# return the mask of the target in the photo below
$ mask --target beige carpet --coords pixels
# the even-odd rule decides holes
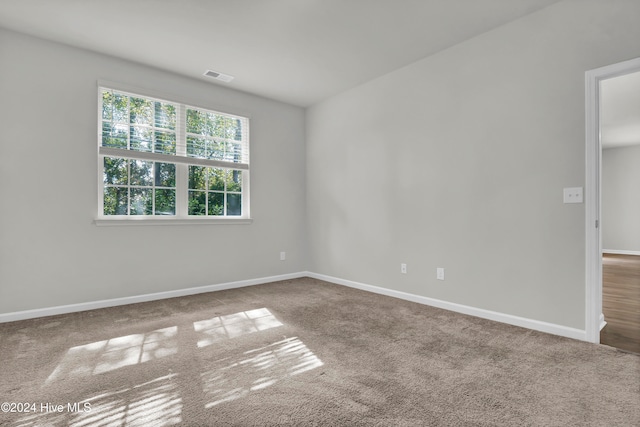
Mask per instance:
[[[480,426],[640,426],[640,356],[610,348],[553,336],[313,280],[301,279],[239,289],[5,324],[0,324],[0,402],[15,402],[10,409],[23,411],[0,413],[0,426],[160,426],[164,425],[213,426],[238,425],[417,426],[433,425]]]

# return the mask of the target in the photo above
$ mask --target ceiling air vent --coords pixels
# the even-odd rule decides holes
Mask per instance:
[[[230,82],[235,78],[232,76],[228,75],[214,71],[210,70],[208,70],[202,75],[213,78],[220,81],[226,82]]]

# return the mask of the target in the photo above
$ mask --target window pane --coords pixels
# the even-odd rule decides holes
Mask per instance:
[[[104,215],[127,215],[128,197],[128,192],[126,187],[108,187],[104,189],[104,198],[103,209]]]
[[[113,110],[114,94],[109,91],[102,91],[102,119],[107,121],[111,121],[113,116]]]
[[[228,118],[223,116],[212,113],[210,113],[210,120],[215,124],[212,130],[211,135],[216,137],[227,138],[229,134],[227,126],[228,124]]]
[[[175,215],[175,190],[161,189],[155,189],[155,215]]]
[[[208,187],[209,190],[214,190],[225,191],[225,170],[218,168],[209,168]]]
[[[216,124],[215,135],[219,137],[226,138],[229,136],[228,127],[229,123],[229,119],[225,117],[221,116],[217,116],[215,117],[216,121]]]
[[[189,191],[189,210],[188,215],[206,215],[206,192],[202,191]]]
[[[206,159],[222,160],[224,156],[224,146],[218,142],[214,140],[210,139],[202,140],[206,142],[206,147],[203,153],[199,157]]]
[[[176,123],[176,111],[175,106],[170,104],[159,102],[155,102],[155,126],[160,128],[164,128],[174,130]]]
[[[205,158],[206,156],[206,140],[204,139],[192,137],[187,137],[187,155],[192,157],[196,157]]]
[[[127,160],[125,159],[105,157],[104,160],[104,165],[103,182],[106,184],[115,184],[126,185],[128,180],[127,171]]]
[[[149,186],[153,185],[153,162],[138,160],[130,160],[130,185],[135,186]]]
[[[113,121],[120,123],[129,123],[128,104],[128,97],[120,94],[114,93],[113,110]]]
[[[241,215],[241,204],[242,198],[240,194],[227,194],[227,216],[237,216]]]
[[[234,119],[234,123],[232,127],[231,128],[233,133],[233,137],[230,139],[233,139],[237,141],[241,141],[242,139],[242,129],[241,120],[239,119]]]
[[[242,156],[242,148],[241,144],[235,143],[228,143],[226,148],[228,156],[228,160],[233,162],[238,163],[243,161]]]
[[[128,126],[124,125],[113,125],[107,122],[103,122],[102,131],[102,145],[106,147],[127,148],[127,140]]]
[[[130,122],[133,124],[138,124],[153,125],[153,112],[154,108],[152,101],[142,98],[138,98],[132,97],[130,100]]]
[[[224,193],[210,192],[208,194],[208,215],[214,215],[218,216],[220,215],[224,215]]]
[[[213,141],[209,141],[207,149],[207,158],[211,159],[220,160],[224,160],[224,142],[212,140]]]
[[[164,187],[175,187],[175,174],[176,168],[175,164],[169,163],[155,163],[155,186]]]
[[[138,126],[132,126],[130,132],[130,148],[131,150],[151,152],[152,150],[152,136],[153,134],[152,129]]]
[[[215,135],[230,139],[240,141],[242,140],[242,134],[241,121],[238,119],[230,117],[219,116],[218,124],[219,130]]]
[[[207,135],[206,127],[207,129],[207,118],[205,113],[202,113],[192,109],[187,109],[187,132],[197,134]]]
[[[229,142],[225,142],[224,145],[224,158],[223,160],[230,162],[238,162],[239,160],[239,153],[235,152],[233,144]]]
[[[131,196],[130,215],[151,215],[153,210],[153,199],[152,195],[153,191],[151,189],[131,188],[130,191]]]
[[[155,131],[155,147],[154,152],[158,153],[169,154],[176,154],[176,134],[173,132]]]
[[[206,189],[206,168],[198,166],[189,166],[189,189],[199,189],[203,190]]]
[[[240,192],[242,188],[241,182],[242,180],[242,171],[238,170],[228,170],[225,172],[226,186],[226,190],[234,192]]]

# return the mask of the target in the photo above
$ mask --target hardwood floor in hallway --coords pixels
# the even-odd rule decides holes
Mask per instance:
[[[640,353],[640,256],[630,255],[603,254],[603,311],[607,324],[600,334],[600,343],[628,351]]]

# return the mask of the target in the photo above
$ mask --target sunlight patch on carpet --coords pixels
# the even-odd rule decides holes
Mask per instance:
[[[215,317],[207,320],[198,321],[193,323],[194,329],[201,336],[196,345],[200,348],[208,346],[223,339],[233,338],[248,334],[284,325],[266,308],[258,309],[240,312],[228,315]]]
[[[170,374],[138,385],[102,392],[77,404],[77,412],[71,412],[65,403],[65,412],[60,414],[42,413],[32,413],[20,419],[15,425],[25,427],[59,426],[78,427],[137,426],[150,426],[159,427],[176,425],[182,422],[182,411],[183,403],[175,378],[178,374]]]
[[[182,402],[177,384],[174,380],[175,374],[171,374],[131,387],[124,388],[100,394],[86,400],[91,406],[91,411],[78,413],[74,419],[69,423],[69,427],[78,427],[118,425],[142,425],[165,426],[174,425],[181,422]]]
[[[217,369],[211,370],[201,374],[203,389],[207,402],[204,408],[210,408],[225,402],[233,401],[247,395],[251,392],[264,389],[284,379],[322,366],[323,362],[297,337],[292,337],[261,348],[245,352],[237,361],[229,362],[229,358],[225,358]]]
[[[173,326],[144,333],[124,336],[73,347],[69,349],[62,360],[47,379],[45,385],[60,379],[75,378],[108,372],[124,367],[138,364],[176,354],[178,349],[176,336],[178,332],[177,326]]]

